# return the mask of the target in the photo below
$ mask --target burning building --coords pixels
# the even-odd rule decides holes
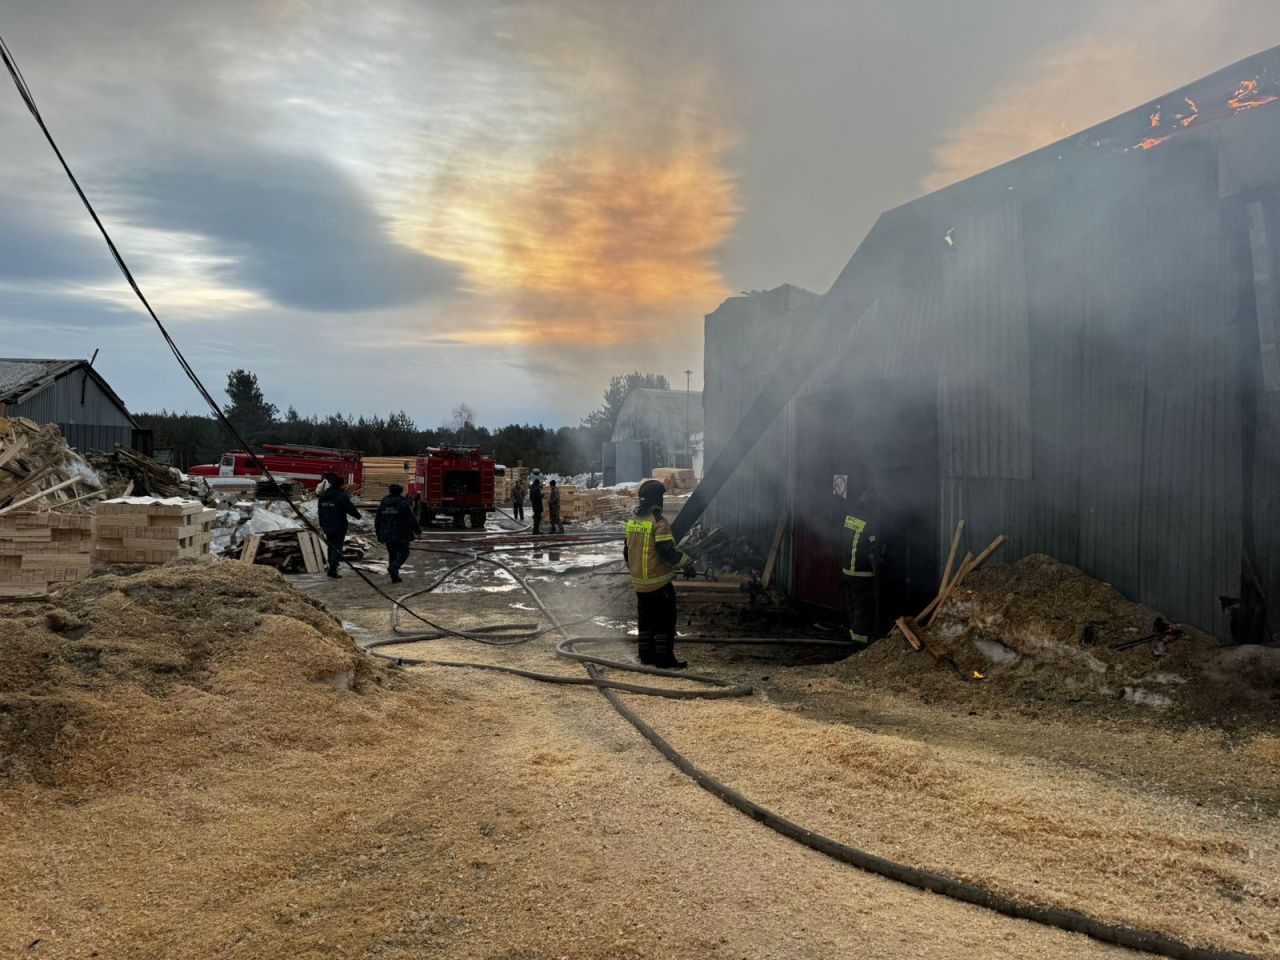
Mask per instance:
[[[745,468],[726,482],[711,508],[713,520],[765,547],[780,516],[790,516],[778,575],[796,601],[840,609],[840,528],[860,490],[874,488],[899,547],[899,572],[914,600],[933,595],[957,520],[966,520],[965,549],[979,549],[998,534],[1008,535],[1007,558],[1044,552],[1113,584],[1126,595],[1218,635],[1259,635],[1267,607],[1273,635],[1280,615],[1280,47],[1244,61],[1101,125],[883,214],[827,294],[813,303],[777,295],[758,302],[764,321],[724,322],[741,309],[731,301],[707,318],[705,409],[709,496],[745,450]]]

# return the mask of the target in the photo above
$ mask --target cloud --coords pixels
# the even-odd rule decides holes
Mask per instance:
[[[121,214],[146,227],[204,238],[222,263],[213,268],[227,284],[256,291],[280,305],[310,311],[354,312],[398,306],[449,294],[456,288],[457,272],[453,265],[395,242],[384,219],[344,172],[320,157],[279,152],[244,142],[233,148],[174,155],[167,164],[127,176],[117,185],[123,196],[116,198]]]
[[[0,199],[0,281],[20,281],[26,284],[37,284],[44,281],[83,281],[103,278],[115,272],[115,266],[100,239],[87,235],[78,228],[84,223],[67,224],[61,219],[62,210],[42,210],[9,194]]]
[[[424,190],[411,234],[414,244],[461,264],[470,299],[460,305],[451,335],[479,343],[588,344],[619,342],[685,317],[700,317],[728,292],[718,254],[740,211],[736,178],[728,164],[738,137],[723,106],[724,94],[717,77],[671,32],[672,10],[667,2],[648,6],[565,1],[510,5],[494,30],[509,46],[510,74],[528,74],[539,106],[531,124],[514,115],[499,135],[483,130],[458,141],[448,162]]]
[[[1280,34],[1280,8],[1271,0],[1224,0],[1171,4],[1165,0],[1124,0],[1080,28],[1079,34],[1052,48],[998,88],[989,103],[954,120],[934,151],[934,167],[921,184],[926,191],[938,189],[1044,146],[1120,114],[1258,51],[1261,37]]]

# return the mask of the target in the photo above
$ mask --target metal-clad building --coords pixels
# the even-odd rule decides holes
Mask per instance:
[[[709,462],[718,455],[745,409],[798,332],[814,318],[821,296],[789,284],[770,290],[730,298],[705,318],[704,383],[702,402],[704,422],[704,462]],[[732,536],[747,539],[762,553],[768,549],[779,511],[785,506],[789,471],[785,453],[790,444],[790,417],[781,417],[772,425],[708,508],[707,521]]]
[[[956,521],[966,520],[965,549],[979,549],[1001,532],[1010,538],[1005,560],[1042,551],[1113,584],[1126,595],[1225,638],[1232,633],[1220,596],[1264,599],[1274,635],[1280,614],[1280,177],[1280,48],[1254,57],[1090,130],[889,212],[879,220],[815,312],[820,334],[806,378],[761,445],[788,464],[792,526],[781,574],[797,600],[839,608],[838,530],[860,489],[873,486],[899,542],[900,565],[916,598],[932,595]],[[715,502],[715,517],[772,528],[781,506],[749,484],[726,488]],[[712,370],[734,348],[711,342],[733,333],[707,324],[707,384],[729,380],[750,366],[738,359]],[[737,425],[732,414],[707,408],[708,451]],[[834,494],[836,477],[848,477],[845,497]],[[738,402],[738,419],[754,398]]]
[[[0,358],[0,415],[25,418],[41,423],[56,423],[71,446],[82,451],[92,450],[111,451],[118,442],[149,453],[149,432],[139,428],[120,398],[87,360],[58,360],[15,358]]]
[[[703,430],[702,398],[700,392],[637,388],[628,395],[620,408],[612,436],[612,442],[633,441],[650,441],[655,447],[656,462],[650,466],[674,466],[687,464],[691,435]]]

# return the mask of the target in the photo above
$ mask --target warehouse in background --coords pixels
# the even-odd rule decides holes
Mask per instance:
[[[602,469],[605,486],[647,478],[654,467],[691,468],[694,436],[703,432],[703,405],[701,392],[639,388],[630,393],[620,409],[611,441],[602,444]]]
[[[1124,595],[1225,639],[1262,639],[1280,624],[1280,235],[1280,55],[1280,48],[1255,56],[1108,122],[883,215],[812,314],[781,290],[724,304],[705,324],[707,470],[756,401],[758,423],[742,424],[756,445],[708,509],[712,521],[767,547],[780,521],[788,522],[779,576],[795,599],[818,608],[841,609],[841,524],[868,486],[881,498],[888,534],[899,538],[900,572],[925,602],[933,595],[957,520],[966,520],[962,553],[1007,535],[1006,559],[1042,552],[1116,586]],[[791,397],[775,419],[776,398]]]
[[[141,428],[129,413],[122,400],[92,366],[92,360],[62,359],[0,358],[0,416],[23,417],[37,422],[56,424],[70,445],[80,451],[96,450],[110,452],[119,443],[149,455],[152,451],[151,432]]]

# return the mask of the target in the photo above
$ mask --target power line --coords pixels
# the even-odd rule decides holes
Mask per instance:
[[[28,84],[6,42],[0,35],[0,56],[24,103],[40,129],[106,244],[119,270],[153,322],[185,374],[208,405],[218,422],[261,473],[267,481],[275,484],[294,513],[307,529],[316,534],[321,533],[275,479],[269,470],[243,438],[202,382],[152,307],[63,155],[43,118]],[[430,626],[441,629],[421,615],[401,604],[370,579],[368,575],[344,558],[344,562],[364,583],[384,598]]]

